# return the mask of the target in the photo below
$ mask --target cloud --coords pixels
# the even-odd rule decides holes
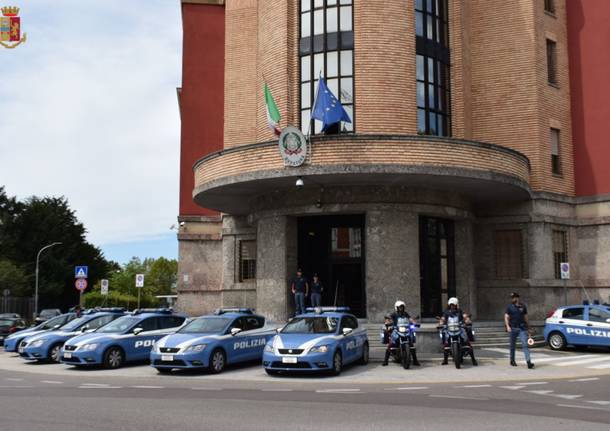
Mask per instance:
[[[7,185],[7,192],[23,198],[33,195],[65,195],[88,230],[88,239],[98,245],[165,236],[178,213],[179,157],[179,116],[175,89],[180,83],[181,47],[181,26],[180,7],[178,1],[124,0],[85,1],[61,0],[21,0],[20,5],[23,31],[28,33],[28,42],[14,50],[1,52],[2,68],[0,91],[0,184]]]

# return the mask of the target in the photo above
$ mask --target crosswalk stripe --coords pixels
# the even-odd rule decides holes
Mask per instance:
[[[554,364],[554,365],[559,366],[569,366],[587,364],[604,361],[610,361],[610,357],[605,357],[601,356],[603,357],[591,357],[587,359],[582,359],[580,360],[563,362]]]
[[[546,362],[563,361],[567,360],[568,361],[585,358],[590,358],[593,356],[589,355],[579,355],[575,356],[570,356],[554,357],[550,357],[538,359],[533,358],[538,362]]]
[[[597,369],[606,369],[610,368],[610,363],[606,363],[608,364],[596,365],[588,367],[586,368]]]

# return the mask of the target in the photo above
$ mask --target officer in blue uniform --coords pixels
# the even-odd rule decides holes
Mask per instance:
[[[321,297],[323,290],[323,286],[319,279],[318,274],[313,274],[313,280],[311,286],[311,307],[317,307],[321,306]]]
[[[309,285],[307,281],[303,276],[301,268],[297,270],[296,278],[294,278],[291,284],[291,290],[294,295],[295,303],[296,308],[295,313],[297,315],[305,313],[305,297],[308,296],[309,290]]]
[[[510,335],[510,366],[517,366],[515,359],[515,351],[517,338],[521,339],[522,348],[524,353],[528,368],[533,369],[534,365],[531,361],[530,353],[527,342],[529,337],[528,332],[529,324],[526,305],[520,302],[520,298],[518,293],[514,292],[511,295],[511,303],[506,309],[504,319],[506,330]]]

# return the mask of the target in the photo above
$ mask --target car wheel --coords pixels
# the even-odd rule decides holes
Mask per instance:
[[[123,365],[124,359],[124,353],[120,348],[116,347],[112,347],[107,350],[104,356],[104,361],[103,363],[105,368],[111,369],[115,369],[119,368]]]
[[[226,363],[226,356],[222,349],[215,349],[210,356],[210,360],[209,367],[211,372],[215,374],[221,373],[225,369]]]
[[[549,347],[553,350],[564,350],[566,346],[566,340],[564,336],[559,332],[553,332],[549,335],[548,339],[548,343]]]
[[[49,360],[52,362],[59,363],[60,361],[60,353],[62,345],[60,344],[56,344],[49,349]]]
[[[333,363],[332,374],[334,375],[338,375],[341,373],[342,369],[342,355],[340,351],[341,350],[337,350],[333,356]]]
[[[363,346],[363,353],[359,362],[360,365],[367,365],[369,361],[369,347],[368,343],[364,342],[366,343]]]
[[[156,367],[157,372],[161,374],[170,374],[172,370],[173,369],[167,368]]]

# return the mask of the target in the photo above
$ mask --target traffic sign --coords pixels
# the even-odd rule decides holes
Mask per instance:
[[[82,278],[86,279],[88,276],[88,266],[76,266],[75,269],[75,278]]]
[[[102,279],[101,282],[101,294],[104,295],[108,295],[109,283],[110,282],[106,279]]]
[[[144,287],[144,274],[136,274],[135,286],[138,287]]]
[[[566,280],[570,279],[570,264],[566,262],[561,262],[560,265],[561,279]]]
[[[75,285],[76,289],[82,292],[87,288],[87,280],[83,278],[79,278],[75,281]]]

